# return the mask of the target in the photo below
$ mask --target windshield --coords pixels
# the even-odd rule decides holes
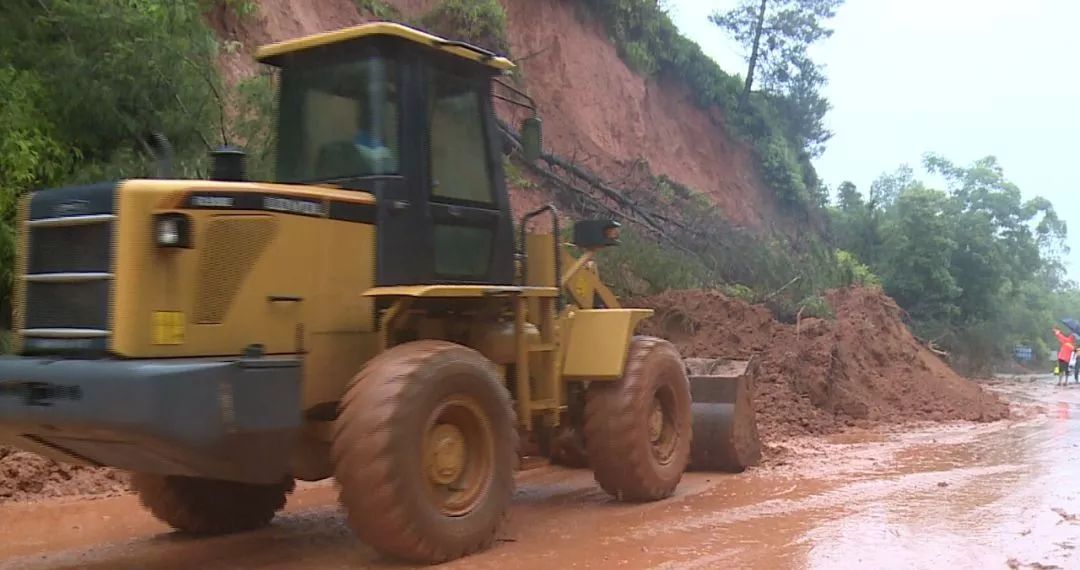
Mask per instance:
[[[285,68],[282,73],[277,179],[283,182],[308,182],[394,174],[398,172],[398,134],[397,91],[393,63],[381,57],[370,57],[366,59]]]

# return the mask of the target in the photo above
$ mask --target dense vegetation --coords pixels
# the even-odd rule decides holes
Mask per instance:
[[[927,172],[944,181],[945,189],[937,189],[915,178],[913,169],[904,167],[875,181],[866,200],[850,182],[840,185],[831,214],[836,242],[866,262],[881,279],[885,289],[910,314],[916,333],[956,351],[960,360],[976,368],[1007,358],[1016,343],[1032,344],[1038,357],[1045,357],[1051,348],[1046,342],[1051,325],[1080,308],[1075,302],[1080,295],[1065,279],[1060,259],[1067,228],[1046,199],[1022,200],[1019,188],[1008,180],[994,157],[986,157],[964,168],[936,155],[926,155],[923,165]]]
[[[0,20],[0,152],[0,301],[6,302],[11,281],[14,206],[19,196],[34,188],[145,174],[150,163],[144,140],[151,131],[165,132],[177,151],[178,175],[197,175],[215,125],[223,120],[220,83],[214,66],[217,43],[203,19],[204,4],[196,0],[119,0],[88,2],[81,0],[5,0]]]

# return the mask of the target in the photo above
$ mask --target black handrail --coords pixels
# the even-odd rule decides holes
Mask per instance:
[[[540,208],[526,214],[521,218],[519,230],[519,246],[517,254],[522,263],[522,285],[527,274],[526,236],[528,223],[534,218],[549,211],[552,215],[552,220],[554,251],[555,287],[559,289],[557,297],[557,306],[560,311],[563,307],[562,286],[561,279],[562,275],[560,242],[561,238],[560,226],[557,207],[550,203]]]

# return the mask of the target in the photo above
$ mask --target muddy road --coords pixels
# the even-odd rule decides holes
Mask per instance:
[[[1080,387],[1058,388],[1047,377],[997,381],[992,387],[1020,405],[1020,419],[984,424],[968,424],[885,431],[857,431],[830,438],[793,441],[772,465],[740,475],[688,474],[676,498],[655,504],[625,505],[612,502],[594,486],[589,472],[542,466],[519,473],[518,494],[498,543],[489,551],[445,566],[452,568],[920,568],[1080,568],[1080,434]],[[216,539],[177,536],[144,512],[132,496],[92,500],[58,500],[0,505],[0,568],[39,569],[306,568],[317,569],[394,567],[352,538],[335,503],[333,484],[299,486],[287,509],[269,529]]]

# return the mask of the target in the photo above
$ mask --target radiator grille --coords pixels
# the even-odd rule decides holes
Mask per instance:
[[[13,293],[12,298],[12,327],[15,332],[14,341],[12,348],[17,355],[23,352],[24,342],[21,331],[24,327],[25,319],[25,286],[23,281],[20,277],[26,273],[27,244],[29,231],[25,223],[29,214],[30,196],[25,196],[19,202],[17,221],[17,247],[15,248]]]
[[[29,309],[25,318],[25,328],[30,329],[45,329],[66,328],[108,330],[108,298],[111,282],[103,280],[98,281],[67,283],[28,283],[26,289],[26,304]]]
[[[46,353],[85,352],[91,344],[94,351],[106,350],[105,336],[109,330],[109,308],[113,282],[111,276],[116,184],[107,183],[85,186],[36,191],[28,201],[27,220],[20,225],[20,264],[16,267],[18,283],[15,306],[24,353]]]
[[[31,253],[28,263],[28,272],[32,274],[64,272],[108,272],[110,263],[111,223],[96,223],[95,224],[60,227],[35,227],[30,230]]]
[[[203,239],[200,253],[197,301],[195,312],[195,322],[201,324],[217,324],[223,321],[243,281],[258,258],[271,242],[276,231],[276,220],[269,216],[221,216],[210,221]]]

